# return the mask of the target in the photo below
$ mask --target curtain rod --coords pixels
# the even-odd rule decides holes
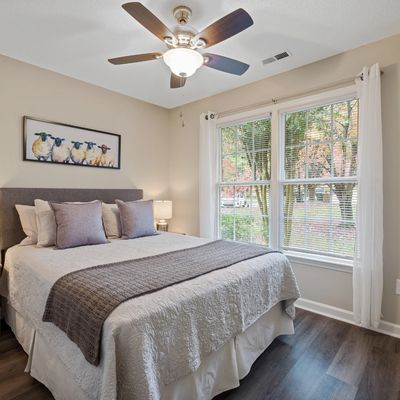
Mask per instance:
[[[210,118],[211,120],[217,117],[222,117],[238,113],[255,109],[275,104],[279,102],[286,101],[294,99],[308,95],[314,94],[323,90],[332,89],[349,83],[354,82],[354,78],[334,82],[328,85],[317,87],[305,92],[304,91],[293,94],[289,96],[278,98],[273,98],[270,100],[251,104],[251,105],[239,107],[233,109],[227,110],[214,114],[210,114]],[[363,80],[363,73],[362,73],[358,75],[355,77]],[[206,115],[204,119],[209,120],[209,115]],[[385,73],[381,70],[380,72],[381,76]]]

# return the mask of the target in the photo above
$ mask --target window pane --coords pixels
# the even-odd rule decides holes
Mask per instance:
[[[309,178],[331,178],[331,168],[332,150],[331,143],[317,143],[315,144],[311,144],[307,146],[307,155],[305,160],[306,170],[306,177]]]
[[[222,154],[232,154],[236,152],[236,127],[227,127],[221,129],[221,134]]]
[[[252,181],[253,179],[253,160],[252,153],[243,153],[237,155],[237,181],[240,182]]]
[[[357,140],[347,140],[345,141],[338,141],[334,142],[333,147],[333,155],[332,162],[333,172],[333,176],[338,177],[349,177],[357,175]]]
[[[334,140],[337,141],[352,139],[357,139],[358,135],[358,100],[350,100],[338,103],[333,105],[332,113],[333,113],[332,120],[333,118],[333,130]]]
[[[356,176],[358,121],[358,100],[347,100],[329,105],[285,114],[285,175],[286,179],[345,177]]]
[[[271,149],[266,150],[262,150],[256,151],[252,154],[253,158],[254,168],[254,180],[270,180],[271,162]]]
[[[332,138],[332,105],[327,105],[314,108],[306,111],[307,113],[307,125],[305,131],[305,138],[308,144],[313,144],[330,142]]]
[[[252,123],[254,143],[254,151],[270,149],[271,145],[271,120],[269,117],[268,119],[264,119],[256,121]]]
[[[306,152],[307,150],[305,146],[299,145],[301,146],[287,146],[285,150],[285,161],[286,179],[304,179],[306,175]]]
[[[357,202],[357,188],[354,182],[323,184],[312,184],[296,185],[292,184],[284,185],[283,224],[282,241],[285,248],[299,251],[303,251],[350,258],[353,257],[355,238],[355,217]]]
[[[222,154],[221,165],[221,182],[251,182],[255,180],[270,180],[271,164],[271,121],[270,116],[265,118],[221,128],[221,150]]]
[[[236,181],[236,155],[234,154],[223,155],[221,162],[221,177],[224,182],[232,182]]]
[[[220,191],[220,234],[223,239],[226,239],[258,243],[268,245],[269,241],[269,208],[270,200],[269,185],[248,185],[244,186],[221,186]]]
[[[237,131],[237,151],[240,152],[249,152],[253,151],[254,146],[253,145],[253,134],[252,123],[244,123],[246,124],[239,125]]]

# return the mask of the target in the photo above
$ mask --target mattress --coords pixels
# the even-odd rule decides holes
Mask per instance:
[[[268,309],[263,309],[262,294],[253,275],[267,265],[289,262],[282,254],[271,254],[237,264],[231,267],[123,303],[111,314],[104,324],[100,367],[88,364],[79,350],[57,327],[41,321],[46,300],[51,287],[58,278],[69,272],[96,265],[153,255],[194,246],[207,242],[208,240],[173,234],[163,234],[158,236],[126,241],[116,240],[107,245],[92,246],[63,250],[30,246],[16,246],[8,251],[1,287],[12,309],[29,332],[24,346],[30,355],[31,373],[48,386],[58,399],[63,399],[62,381],[51,376],[53,371],[62,371],[71,381],[70,385],[80,393],[82,399],[150,399],[173,398],[179,383],[199,373],[209,359],[221,352],[237,366],[229,371],[236,371],[236,385],[240,375],[236,360],[246,354],[235,347],[241,335],[230,336],[229,324],[235,319],[241,323],[243,334],[267,313]],[[280,329],[274,318],[273,326],[278,326],[277,331],[263,342],[264,347],[274,334],[291,333],[292,328],[287,317],[280,309],[276,320],[287,322]],[[230,301],[229,292],[232,288],[247,281],[254,286],[252,290],[245,286],[240,301]],[[230,384],[212,386],[197,398],[206,398],[231,387],[234,380],[230,379]],[[43,376],[43,362],[47,365],[57,364],[60,368],[52,368]],[[204,381],[196,390],[189,384],[190,392],[200,393],[207,385]],[[211,335],[212,347],[204,348],[203,337]],[[220,324],[221,318],[226,318],[225,324]],[[168,368],[169,376],[162,375]],[[50,348],[51,352],[42,352],[46,348]],[[223,329],[218,331],[218,323]]]

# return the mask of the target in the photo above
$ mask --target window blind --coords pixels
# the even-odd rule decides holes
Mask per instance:
[[[284,114],[284,149],[281,163],[283,171],[281,185],[282,192],[281,201],[281,244],[284,249],[347,258],[353,258],[355,241],[355,216],[357,204],[357,148],[358,126],[358,100],[351,99],[343,101]]]
[[[219,211],[219,233],[222,238],[227,239],[258,243],[268,245],[270,236],[270,190],[271,168],[271,116],[267,115],[252,120],[234,123],[219,129],[220,147],[220,170],[218,207]]]

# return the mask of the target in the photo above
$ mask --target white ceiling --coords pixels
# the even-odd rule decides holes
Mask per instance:
[[[114,66],[106,62],[108,58],[132,54],[166,50],[164,44],[133,19],[120,5],[128,1],[112,0],[0,0],[0,53],[51,70],[168,108],[174,107],[231,89],[278,73],[289,70],[400,32],[400,0],[165,0],[143,0],[144,4],[168,26],[173,27],[175,22],[171,12],[174,7],[181,4],[189,6],[194,10],[191,23],[198,31],[240,6],[250,13],[255,22],[253,26],[238,35],[208,49],[211,52],[238,59],[251,65],[249,71],[240,77],[203,67],[187,82],[183,89],[169,89],[169,70],[162,60],[158,60],[123,66]],[[265,66],[260,61],[284,50],[291,50],[293,57]]]

